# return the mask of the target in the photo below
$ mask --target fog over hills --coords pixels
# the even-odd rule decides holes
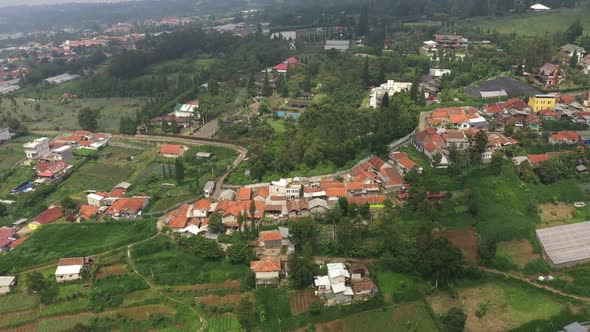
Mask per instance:
[[[80,3],[111,3],[116,2],[131,1],[129,0],[0,0],[0,7],[14,6],[33,5],[47,5],[58,4],[75,3],[73,2]]]

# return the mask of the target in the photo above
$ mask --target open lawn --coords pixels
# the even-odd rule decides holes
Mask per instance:
[[[315,331],[322,332],[345,332],[368,331],[414,331],[421,332],[438,331],[437,325],[430,316],[425,305],[422,301],[417,301],[390,306],[381,310],[376,310],[355,314],[342,319],[318,324],[315,324]]]
[[[14,294],[0,295],[0,313],[12,311],[22,310],[36,308],[38,304],[38,298],[35,296],[19,293],[21,294]]]
[[[458,295],[455,300],[446,292],[442,291],[435,293],[427,298],[435,313],[444,315],[452,306],[462,306],[468,316],[464,331],[505,331],[517,328],[522,325],[536,321],[534,326],[544,331],[555,330],[555,326],[564,326],[559,324],[552,325],[551,322],[561,321],[564,315],[575,321],[574,317],[568,312],[571,305],[565,301],[536,288],[516,281],[492,281],[481,284],[475,285],[456,285]],[[474,312],[483,306],[487,307],[483,316],[479,319]],[[535,328],[525,329],[532,332]]]
[[[134,116],[136,111],[140,109],[144,102],[142,99],[134,98],[92,98],[80,99],[68,104],[62,104],[58,101],[60,96],[51,96],[36,102],[25,98],[16,98],[17,103],[16,108],[17,112],[12,111],[15,109],[11,102],[5,102],[0,105],[0,114],[10,112],[10,114],[16,114],[18,119],[26,125],[30,130],[75,130],[80,128],[78,121],[78,114],[82,109],[89,108],[93,110],[100,110],[100,116],[98,122],[99,131],[112,132],[119,132],[120,118],[124,115]]]
[[[500,33],[511,33],[515,32],[521,34],[534,36],[535,35],[541,35],[547,32],[552,33],[566,30],[568,26],[577,19],[580,19],[587,32],[590,27],[590,9],[582,7],[575,9],[566,9],[552,10],[546,13],[540,13],[516,15],[510,15],[503,17],[484,19],[478,19],[466,20],[465,24],[471,27],[480,27],[484,30],[496,31]]]
[[[265,311],[266,317],[271,318],[261,325],[261,331],[280,331],[289,329],[292,323],[292,316],[288,291],[284,289],[276,288],[258,288],[255,292],[256,303],[257,307]],[[275,317],[280,317],[280,319],[271,319]]]
[[[290,293],[290,299],[291,309],[294,314],[297,315],[308,311],[310,307],[314,300],[320,302],[322,302],[320,298],[314,294],[316,290],[309,288],[311,289],[307,289],[299,291],[294,291]]]
[[[461,230],[448,230],[443,232],[435,233],[434,236],[435,238],[442,237],[446,238],[456,247],[461,250],[467,262],[473,264],[478,264],[480,259],[479,256],[479,247],[480,241],[475,229],[473,228],[468,228]]]
[[[249,268],[245,265],[232,265],[227,260],[217,261],[207,261],[195,256],[194,254],[181,250],[176,243],[163,236],[160,236],[152,240],[137,245],[133,247],[132,256],[139,271],[144,275],[149,277],[153,276],[154,281],[159,284],[170,285],[184,284],[215,283],[221,283],[228,279],[241,279],[246,273]]]
[[[48,224],[33,233],[29,239],[16,249],[0,257],[0,275],[42,264],[53,262],[63,257],[75,257],[95,254],[148,238],[156,233],[154,220],[138,220],[136,221],[126,221],[102,223],[68,224]]]
[[[536,260],[540,258],[540,255],[534,252],[534,248],[528,240],[522,239],[524,240],[516,240],[500,242],[497,247],[497,256],[505,257],[512,262],[519,268],[524,268],[527,264]]]
[[[274,131],[278,133],[282,133],[285,132],[286,129],[285,124],[283,120],[271,118],[267,118],[266,121],[273,129]]]
[[[25,154],[24,154],[22,145],[34,139],[34,136],[25,136],[12,139],[5,143],[0,146],[0,175],[6,171],[14,166],[18,161],[25,159]]]
[[[416,277],[390,271],[376,271],[375,275],[373,275],[377,283],[379,290],[383,295],[385,300],[389,302],[393,301],[398,302],[414,301],[422,297],[422,291],[424,290],[425,284],[422,280]]]

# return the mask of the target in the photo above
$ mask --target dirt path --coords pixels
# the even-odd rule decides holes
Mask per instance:
[[[230,173],[237,168],[246,157],[248,150],[244,147],[232,144],[191,137],[175,136],[163,136],[141,135],[129,136],[131,135],[114,135],[114,137],[140,141],[155,142],[177,142],[185,144],[198,146],[205,145],[216,146],[234,150],[234,151],[238,152],[238,156],[225,172],[216,179],[215,184],[215,190],[212,198],[218,198],[222,192],[225,179],[228,175]]]
[[[483,267],[479,266],[479,269],[486,272],[504,276],[509,278],[516,279],[531,285],[538,288],[546,290],[558,295],[575,299],[584,302],[590,302],[590,298],[576,295],[563,292],[557,289],[544,285],[536,283],[525,278],[511,273]]]
[[[147,284],[150,288],[155,290],[171,301],[182,305],[190,309],[199,319],[202,325],[198,331],[204,331],[207,326],[207,321],[204,316],[197,311],[189,304],[188,304],[170,296],[160,289],[157,284],[146,277],[138,271],[136,266],[132,258],[131,250],[133,246],[138,243],[134,243],[127,246],[127,258],[128,262],[132,269],[134,273],[140,276]]]

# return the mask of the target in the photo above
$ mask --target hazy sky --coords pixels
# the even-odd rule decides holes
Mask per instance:
[[[0,0],[0,7],[6,6],[25,5],[51,4],[59,4],[76,2],[80,3],[101,2],[116,2],[129,1],[127,0]]]

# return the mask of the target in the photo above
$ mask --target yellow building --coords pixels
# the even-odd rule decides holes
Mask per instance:
[[[535,113],[540,111],[547,110],[554,110],[556,99],[556,97],[552,95],[536,95],[534,96],[529,98],[529,100],[528,104]]]

